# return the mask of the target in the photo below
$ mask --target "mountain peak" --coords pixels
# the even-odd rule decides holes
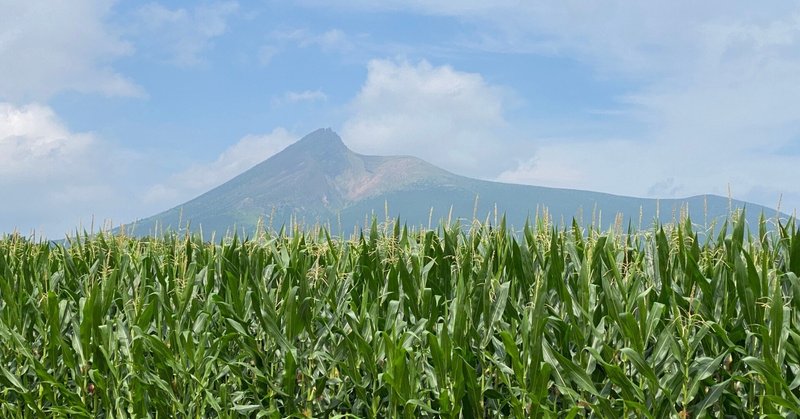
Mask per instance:
[[[348,149],[343,142],[339,135],[330,128],[320,128],[308,134],[296,142],[292,147],[305,150],[303,151],[322,151],[327,153],[334,151],[347,151]]]

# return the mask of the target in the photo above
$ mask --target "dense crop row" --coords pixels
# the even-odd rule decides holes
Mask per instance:
[[[35,243],[13,235],[0,240],[0,415],[5,418],[55,415],[127,417],[290,416],[408,417],[591,416],[603,417],[796,416],[800,413],[800,233],[793,223],[755,226],[751,235],[743,221],[717,227],[717,233],[698,235],[688,222],[633,232],[580,230],[578,226],[557,230],[543,222],[513,234],[503,226],[441,227],[436,231],[409,231],[398,226],[378,227],[348,240],[331,239],[324,230],[257,235],[246,241],[235,237],[209,244],[193,236],[169,235],[158,240],[105,235],[73,240],[69,246]]]

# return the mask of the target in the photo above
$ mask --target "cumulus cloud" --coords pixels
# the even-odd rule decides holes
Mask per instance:
[[[297,140],[297,136],[293,135],[283,128],[276,128],[271,133],[260,135],[247,135],[223,152],[215,161],[204,164],[196,164],[183,171],[172,176],[165,182],[154,185],[145,195],[144,201],[149,204],[158,203],[162,209],[176,205],[220,185],[284,149]]]
[[[101,141],[93,133],[73,133],[60,121],[51,108],[38,104],[19,106],[0,102],[0,185],[6,205],[0,205],[0,233],[18,229],[26,234],[34,228],[38,234],[46,233],[52,238],[56,238],[83,222],[87,228],[94,215],[98,226],[108,218],[118,220],[133,215],[120,210],[135,201],[120,179],[135,156]]]
[[[147,46],[147,51],[155,51],[165,60],[181,66],[190,66],[203,63],[203,55],[212,45],[214,39],[224,34],[228,28],[228,20],[239,8],[238,3],[234,1],[222,1],[224,2],[204,3],[190,9],[184,8],[171,9],[157,3],[151,3],[141,7],[137,13],[139,20],[137,26],[137,31],[143,44]]]
[[[95,141],[90,133],[71,133],[61,123],[49,107],[37,104],[18,107],[8,103],[0,103],[0,155],[0,178],[5,182],[17,182],[24,179],[42,180],[54,174],[60,165],[75,166],[90,151]]]
[[[112,2],[100,0],[79,0],[67,2],[33,1],[4,2],[3,11],[0,15],[0,60],[3,64],[0,80],[0,100],[8,100],[20,103],[45,100],[56,93],[64,91],[76,91],[86,93],[98,93],[111,96],[143,96],[144,90],[111,67],[114,60],[132,53],[133,47],[123,40],[106,22]]]
[[[508,138],[509,130],[504,114],[510,94],[505,89],[487,83],[480,74],[457,71],[449,66],[435,66],[426,61],[416,63],[388,60],[372,60],[368,65],[367,79],[351,105],[351,117],[343,124],[342,138],[357,151],[369,154],[405,154],[416,155],[450,170],[482,176],[495,175],[512,139]]]

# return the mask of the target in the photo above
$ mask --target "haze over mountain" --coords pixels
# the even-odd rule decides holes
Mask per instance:
[[[747,208],[748,218],[753,222],[761,212],[773,217],[775,210],[714,195],[660,200],[619,196],[594,192],[484,181],[457,175],[410,156],[370,156],[358,154],[347,148],[338,135],[330,129],[319,129],[307,135],[282,151],[227,182],[179,206],[134,223],[134,234],[148,234],[160,229],[175,229],[190,223],[193,230],[225,232],[236,226],[238,230],[252,231],[259,221],[276,228],[294,221],[307,225],[330,224],[334,231],[350,231],[374,214],[381,220],[387,215],[410,225],[428,225],[449,217],[484,220],[488,216],[493,219],[495,210],[506,215],[509,224],[520,226],[545,208],[554,221],[569,221],[575,217],[588,223],[595,214],[606,226],[620,213],[628,220],[650,224],[657,214],[662,222],[671,222],[685,207],[694,222],[702,223],[728,215],[731,208]]]

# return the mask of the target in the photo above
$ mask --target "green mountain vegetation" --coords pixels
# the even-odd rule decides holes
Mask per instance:
[[[528,220],[547,213],[556,223],[567,224],[574,218],[608,225],[616,223],[651,225],[656,218],[661,222],[671,222],[683,213],[702,225],[728,216],[732,209],[745,207],[744,202],[712,195],[660,200],[619,196],[601,193],[484,181],[453,174],[417,158],[406,156],[369,156],[358,154],[348,149],[337,134],[329,129],[321,129],[309,134],[284,150],[220,186],[192,200],[162,213],[133,223],[133,233],[141,235],[190,225],[193,230],[224,233],[236,226],[238,230],[252,232],[260,221],[275,228],[295,222],[304,225],[327,224],[334,233],[348,232],[374,215],[380,219],[397,218],[410,225],[427,227],[442,220],[463,219],[494,220],[496,214],[505,215],[509,225],[520,227]],[[753,204],[746,204],[751,223],[755,223],[761,212],[773,217],[776,211]]]

